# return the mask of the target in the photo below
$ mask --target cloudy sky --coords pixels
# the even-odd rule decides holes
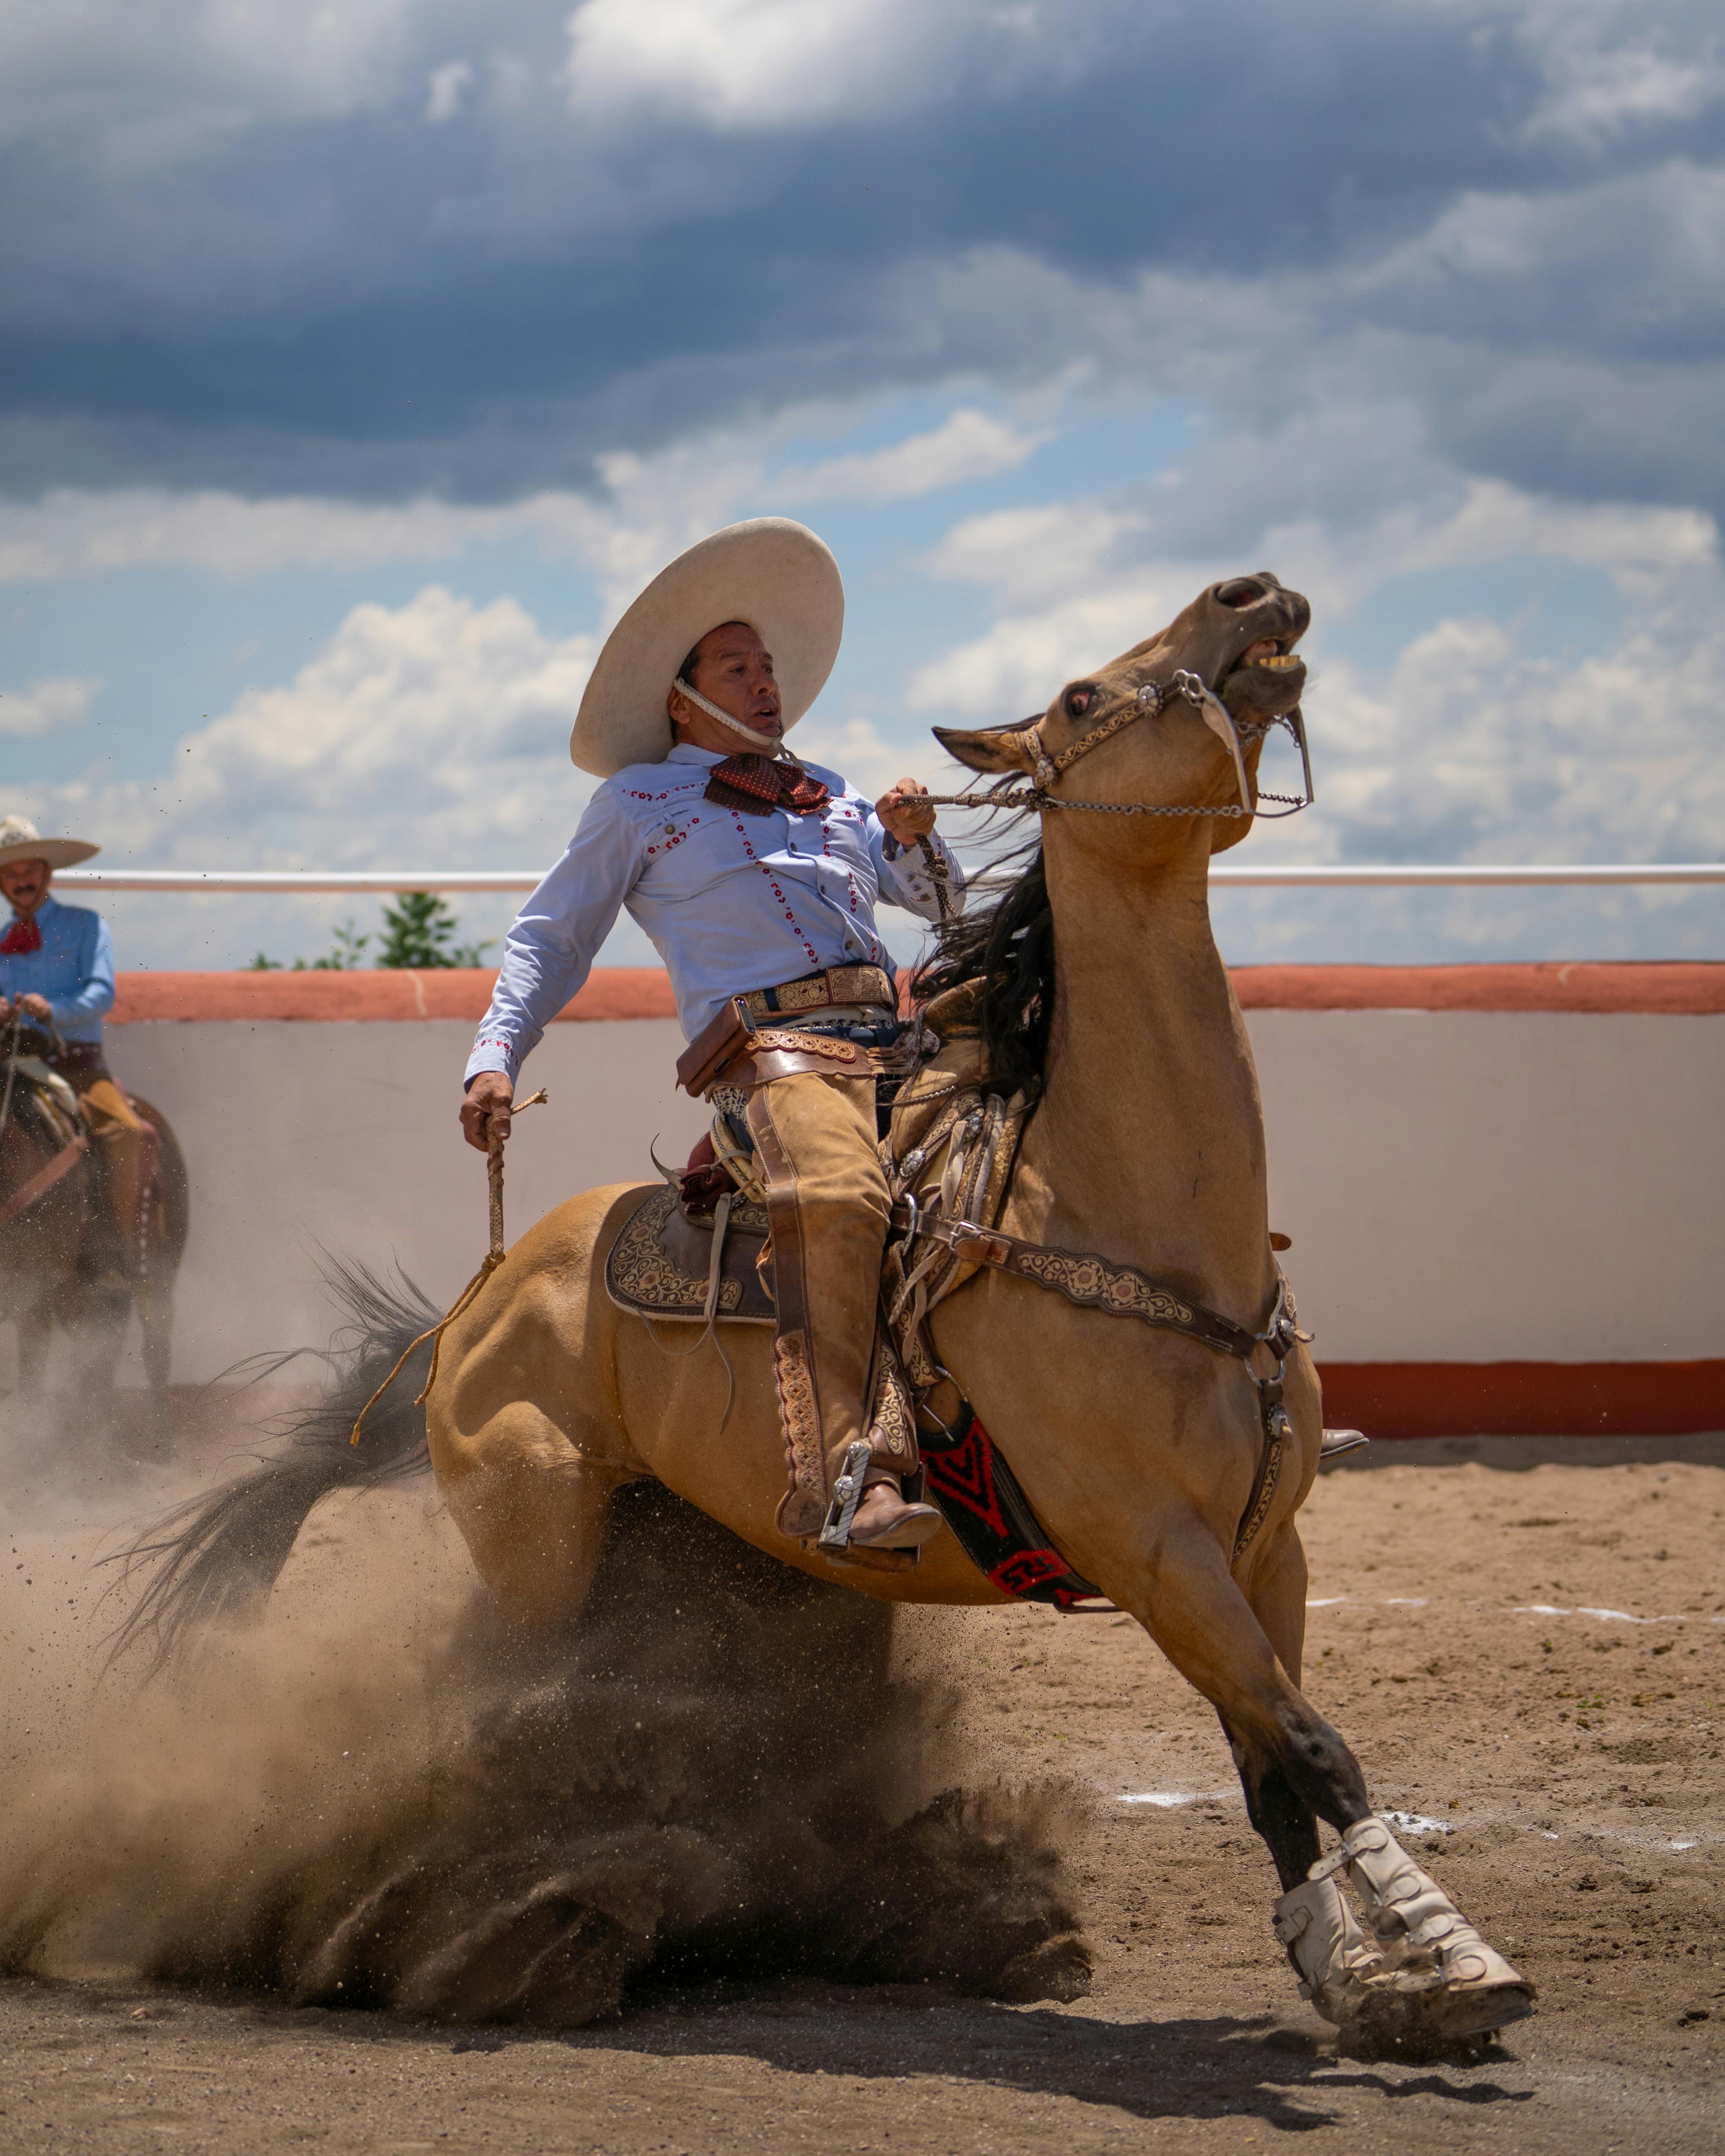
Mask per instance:
[[[567,728],[598,635],[647,577],[693,537],[751,513],[798,515],[834,545],[850,593],[846,653],[798,745],[869,784],[938,767],[927,726],[1015,717],[1154,626],[1214,576],[1265,566],[1313,598],[1312,723],[1321,806],[1250,843],[1266,860],[1718,859],[1725,482],[1725,33],[1698,0],[14,0],[0,10],[0,801],[138,865],[542,866],[565,842],[589,784],[567,763]],[[1236,959],[1725,955],[1719,896],[1228,896],[1217,913]],[[113,900],[125,963],[214,965],[322,948],[341,903]],[[470,902],[469,929],[496,933],[507,906]],[[624,931],[607,956],[649,955]]]

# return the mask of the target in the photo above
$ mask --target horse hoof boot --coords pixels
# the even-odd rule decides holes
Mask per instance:
[[[1377,1990],[1386,1983],[1383,1958],[1368,1942],[1332,1874],[1307,1879],[1276,1902],[1272,1915],[1273,1928],[1299,1979],[1301,1993],[1327,2020],[1341,2028],[1351,2027],[1366,2014]]]
[[[1427,2027],[1435,2033],[1456,2036],[1483,2035],[1531,2014],[1536,1989],[1469,1924],[1442,1888],[1412,1860],[1382,1821],[1373,1818],[1356,1822],[1342,1836],[1348,1874],[1368,1908],[1378,1940],[1399,1946],[1394,1988],[1416,2003]]]
[[[943,1518],[937,1507],[924,1502],[908,1503],[891,1481],[880,1481],[870,1486],[859,1503],[850,1525],[848,1540],[850,1546],[873,1550],[916,1549],[928,1542],[940,1529]]]

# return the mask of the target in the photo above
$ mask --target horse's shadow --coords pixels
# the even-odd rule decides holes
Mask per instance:
[[[1278,2131],[1301,2132],[1348,2123],[1343,2112],[1322,2101],[1330,2092],[1368,2091],[1390,2099],[1425,2094],[1475,2107],[1528,2102],[1532,2093],[1457,2066],[1512,2063],[1512,2056],[1494,2042],[1425,2057],[1425,2072],[1380,2071],[1391,2060],[1343,2056],[1328,2035],[1291,2028],[1272,2015],[1105,2020],[1078,2012],[1018,2008],[906,1987],[805,1984],[780,1994],[644,1997],[625,2020],[557,2036],[572,2048],[665,2057],[747,2057],[784,2073],[840,2076],[865,2082],[937,2076],[1020,2094],[1049,2096],[1126,2112],[1137,2119],[1250,2117]],[[546,2031],[471,2031],[454,2040],[455,2051],[501,2050],[519,2042],[547,2041]]]

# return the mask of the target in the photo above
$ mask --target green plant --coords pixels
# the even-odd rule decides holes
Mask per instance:
[[[460,925],[453,911],[439,895],[429,892],[406,892],[383,912],[384,937],[376,963],[382,968],[422,969],[475,967],[484,963],[484,952],[493,947],[495,938],[476,943],[458,944],[454,941]]]
[[[310,969],[344,971],[359,968],[362,963],[362,953],[371,940],[370,936],[357,932],[355,923],[351,919],[334,929],[331,950],[324,956],[311,961]],[[296,961],[296,968],[302,963]]]
[[[303,957],[294,958],[290,970],[343,971],[357,969],[363,963],[363,952],[371,941],[369,935],[359,933],[352,919],[337,926],[332,934],[332,948],[324,955],[309,961]],[[283,962],[274,960],[260,949],[248,970],[285,970]]]

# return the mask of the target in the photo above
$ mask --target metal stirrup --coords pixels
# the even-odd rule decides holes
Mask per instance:
[[[842,1471],[834,1481],[833,1501],[817,1541],[817,1548],[842,1549],[848,1547],[852,1523],[863,1493],[865,1478],[872,1455],[866,1441],[855,1440],[847,1447]]]

